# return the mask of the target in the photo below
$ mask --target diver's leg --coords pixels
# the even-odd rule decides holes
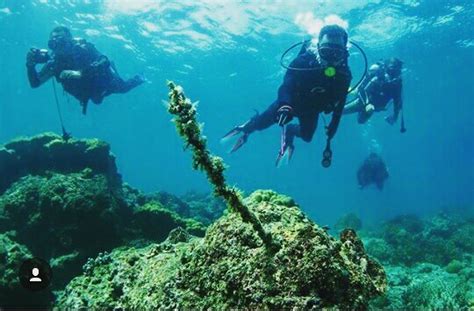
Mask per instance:
[[[117,75],[115,76],[114,76],[109,85],[107,95],[109,94],[116,93],[126,93],[132,89],[140,85],[144,82],[144,80],[141,76],[137,75],[132,78],[127,80],[123,80],[122,78]]]
[[[236,127],[226,134],[224,138],[233,136],[238,134],[242,132],[248,135],[252,133],[257,130],[263,130],[267,128],[276,123],[277,113],[280,106],[279,101],[274,101],[262,114],[257,114],[242,125]]]
[[[112,62],[110,67],[108,68],[108,72],[104,75],[104,79],[108,80],[107,87],[106,85],[106,90],[102,96],[106,96],[115,93],[126,93],[132,89],[145,82],[145,80],[141,75],[136,75],[132,78],[127,80],[123,80],[120,76],[116,68],[114,63]]]
[[[285,142],[287,146],[294,147],[294,138],[297,137],[301,138],[304,142],[310,142],[312,139],[314,134],[317,127],[319,114],[313,115],[315,114],[310,114],[310,115],[299,117],[299,124],[291,124],[287,125],[286,132]]]
[[[277,116],[279,107],[281,107],[281,103],[277,101],[275,101],[262,113],[261,114],[257,114],[252,120],[253,120],[251,127],[252,127],[252,131],[258,130],[260,131],[265,129],[276,123]]]
[[[319,113],[317,114],[311,114],[303,116],[299,118],[299,133],[297,133],[297,136],[301,138],[303,141],[307,142],[311,142],[312,139],[318,124]]]
[[[237,141],[230,152],[234,152],[240,148],[244,144],[245,144],[250,134],[257,130],[263,130],[267,128],[276,123],[277,114],[280,104],[278,101],[274,101],[262,114],[257,114],[253,117],[243,124],[235,127],[223,136],[223,140],[229,138],[239,134],[243,134]]]

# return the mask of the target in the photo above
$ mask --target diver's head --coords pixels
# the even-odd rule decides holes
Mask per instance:
[[[371,65],[368,70],[368,74],[370,78],[376,77],[380,78],[384,75],[383,66],[383,65],[379,63],[374,63],[376,64]]]
[[[385,62],[386,71],[391,78],[395,78],[400,77],[402,68],[403,62],[397,58],[394,57],[389,59]]]
[[[66,52],[71,45],[72,43],[72,36],[70,31],[67,27],[63,26],[59,26],[57,27],[56,27],[51,31],[50,36],[48,43],[48,47],[56,54],[60,54]]]
[[[322,28],[319,35],[318,42],[318,51],[321,58],[330,63],[336,63],[340,61],[345,60],[348,56],[347,47],[348,37],[347,33],[344,28],[337,25],[327,25]]]

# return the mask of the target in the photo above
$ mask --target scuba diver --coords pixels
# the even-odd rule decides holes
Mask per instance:
[[[276,123],[282,128],[281,145],[276,162],[276,166],[286,153],[290,160],[294,150],[294,138],[298,137],[307,142],[311,141],[317,127],[319,114],[323,112],[327,114],[332,113],[331,123],[326,128],[327,144],[322,165],[327,168],[330,164],[332,153],[329,147],[329,143],[336,133],[341,118],[352,76],[348,63],[349,54],[347,49],[348,37],[347,33],[342,27],[335,25],[327,25],[321,29],[318,39],[317,50],[310,48],[310,41],[305,42],[296,58],[292,61],[285,74],[283,82],[278,91],[277,99],[261,114],[257,114],[244,124],[237,126],[226,134],[224,138],[242,134],[230,152],[234,152],[247,142],[249,135],[257,130],[261,131]],[[289,124],[294,117],[298,118],[299,124]]]
[[[132,79],[124,80],[120,77],[113,63],[106,56],[101,54],[92,44],[81,38],[73,38],[69,29],[64,26],[58,26],[52,30],[49,37],[48,46],[52,52],[51,56],[47,50],[41,49],[31,48],[27,55],[27,61],[26,63],[29,82],[32,88],[38,87],[54,76],[58,82],[62,83],[64,90],[78,99],[82,107],[82,113],[86,115],[89,100],[96,104],[100,104],[106,96],[116,93],[126,93],[146,81],[141,75],[135,75]],[[38,73],[35,66],[38,64],[45,64]]]
[[[395,123],[402,108],[402,83],[401,72],[403,62],[396,58],[391,58],[383,62],[378,62],[372,65],[365,80],[357,90],[357,98],[345,106],[343,114],[347,114],[358,113],[358,123],[361,124],[367,122],[374,112],[385,111],[389,102],[393,100],[393,114],[384,118],[391,126]],[[401,133],[405,132],[403,116],[402,114],[402,124]]]
[[[357,178],[360,190],[371,184],[375,184],[380,191],[383,189],[385,180],[389,177],[388,170],[384,162],[380,156],[376,153],[372,152],[364,161],[357,171]]]

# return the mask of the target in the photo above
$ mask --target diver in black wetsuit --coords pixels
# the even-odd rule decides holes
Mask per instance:
[[[233,136],[241,133],[243,134],[233,147],[232,152],[237,150],[245,143],[252,132],[265,129],[276,123],[284,128],[295,117],[299,119],[299,124],[289,124],[283,132],[282,146],[276,163],[287,151],[290,158],[294,150],[294,136],[299,137],[307,142],[311,141],[317,126],[319,114],[323,112],[327,114],[332,112],[332,119],[326,130],[328,141],[333,138],[337,130],[345,103],[352,76],[347,61],[349,54],[347,50],[348,35],[342,27],[335,25],[329,25],[322,28],[318,40],[317,51],[312,50],[305,44],[286,72],[283,83],[278,90],[278,97],[264,113],[258,114],[242,125],[236,127],[226,134],[224,138]]]
[[[384,162],[380,156],[375,153],[371,153],[365,160],[359,168],[357,172],[357,178],[360,189],[362,189],[371,184],[375,184],[379,190],[383,190],[385,180],[389,177],[388,170]]]
[[[393,114],[384,118],[388,123],[392,125],[397,121],[399,113],[402,108],[402,79],[401,77],[402,61],[396,58],[391,58],[383,62],[379,62],[371,66],[367,77],[362,85],[358,89],[358,97],[344,108],[344,114],[358,113],[358,123],[362,124],[368,121],[374,112],[385,111],[389,102],[393,99]]]
[[[51,32],[48,46],[53,53],[51,57],[46,50],[41,50],[33,48],[28,52],[26,65],[28,77],[31,87],[36,88],[41,85],[54,76],[63,86],[64,90],[78,99],[83,109],[83,115],[87,110],[87,105],[89,100],[96,104],[100,104],[105,97],[114,93],[125,93],[146,81],[139,74],[131,79],[125,81],[121,78],[116,70],[114,65],[106,56],[101,54],[92,44],[83,39],[77,38],[73,38],[68,28],[63,26],[58,26]],[[45,64],[38,73],[35,66],[40,63]]]

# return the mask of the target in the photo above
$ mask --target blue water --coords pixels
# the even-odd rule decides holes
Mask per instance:
[[[209,191],[209,186],[203,174],[191,170],[190,153],[185,151],[162,101],[167,99],[166,79],[182,84],[191,99],[200,101],[199,114],[212,151],[224,158],[229,167],[227,174],[228,180],[248,192],[260,188],[269,188],[292,196],[311,217],[323,224],[331,224],[344,213],[355,212],[366,222],[409,212],[421,214],[433,212],[444,206],[474,206],[474,107],[473,103],[474,37],[474,1],[368,1],[188,1],[116,0],[102,1],[0,0],[0,144],[20,135],[33,135],[46,131],[60,131],[51,83],[47,83],[38,89],[30,89],[26,76],[25,55],[31,46],[46,47],[50,30],[59,23],[70,27],[74,36],[82,37],[95,44],[98,49],[114,61],[121,75],[127,77],[142,72],[151,82],[123,95],[111,95],[100,106],[90,105],[87,116],[82,116],[79,104],[70,96],[59,95],[66,125],[76,138],[96,137],[110,142],[125,181],[144,191],[164,190],[179,194],[192,190]],[[276,169],[274,163],[279,145],[279,131],[277,127],[253,134],[246,145],[236,154],[227,154],[232,144],[221,144],[220,137],[232,127],[245,121],[257,110],[262,111],[274,100],[284,73],[278,62],[281,54],[289,45],[316,34],[322,23],[333,21],[347,25],[350,37],[362,45],[370,61],[395,56],[404,61],[404,110],[408,132],[401,136],[398,124],[392,127],[383,120],[384,113],[375,115],[367,125],[357,125],[356,115],[344,116],[332,146],[334,154],[332,168],[324,169],[320,164],[325,139],[322,121],[311,144],[297,141],[295,155],[290,164]],[[378,151],[386,161],[391,175],[382,192],[372,189],[358,190],[355,176],[357,168],[370,151]],[[352,50],[350,61],[355,81],[361,76],[363,65],[361,55]]]

